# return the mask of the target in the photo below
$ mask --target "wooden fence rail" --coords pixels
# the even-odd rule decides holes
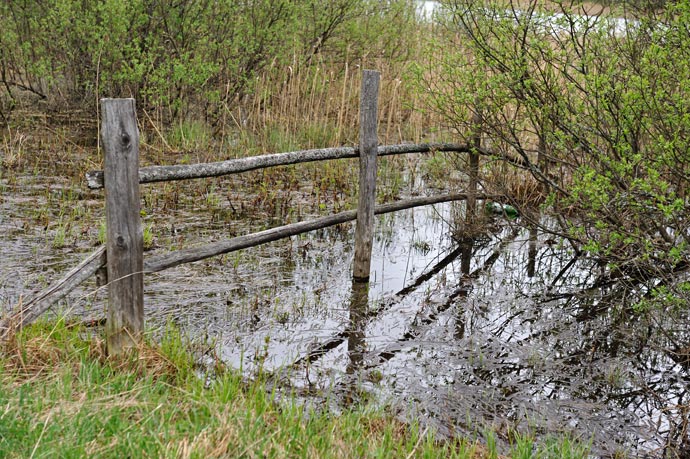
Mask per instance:
[[[443,151],[469,153],[473,155],[493,155],[476,141],[471,145],[446,143],[379,146],[376,133],[379,74],[374,71],[363,71],[360,117],[360,146],[309,150],[265,155],[205,164],[189,165],[139,167],[138,135],[134,99],[105,99],[101,100],[102,126],[101,131],[105,154],[104,170],[87,173],[87,185],[92,189],[105,188],[106,206],[107,242],[65,277],[17,308],[13,313],[0,322],[0,332],[4,336],[10,331],[29,323],[102,267],[107,265],[108,291],[108,309],[106,325],[106,340],[109,353],[117,354],[136,344],[144,328],[143,295],[143,274],[157,272],[185,263],[192,262],[357,219],[355,235],[355,259],[353,265],[353,280],[366,282],[369,277],[372,247],[374,215],[443,202],[462,200],[493,199],[497,197],[476,193],[476,159],[472,161],[472,187],[468,192],[417,198],[375,206],[376,170],[376,156]],[[218,176],[283,165],[355,157],[360,157],[360,192],[358,209],[279,227],[214,243],[180,250],[143,259],[143,236],[140,213],[139,184],[144,183]],[[502,158],[516,165],[524,166],[520,158]]]
[[[144,272],[149,273],[162,271],[179,265],[193,262],[247,248],[253,247],[292,236],[356,220],[359,210],[342,211],[333,215],[273,228],[255,233],[236,237],[223,241],[218,241],[205,245],[193,247],[151,257],[144,261]],[[373,209],[375,215],[383,214],[421,206],[467,199],[468,193],[455,193],[443,195],[417,198],[395,202],[377,206]],[[478,194],[477,199],[494,199],[499,198],[494,195]]]
[[[53,305],[65,297],[76,287],[96,274],[99,270],[106,265],[106,245],[101,246],[58,281],[41,291],[26,302],[20,302],[9,316],[0,321],[0,337],[4,337],[11,331],[32,323]]]
[[[353,147],[340,147],[305,150],[254,156],[217,162],[184,165],[150,166],[139,168],[139,184],[215,177],[246,172],[265,168],[311,162],[330,160],[359,158],[360,154],[359,146]],[[470,153],[474,148],[466,144],[448,143],[422,143],[420,144],[404,144],[381,146],[377,146],[377,157],[384,156],[436,152],[449,152]],[[104,171],[88,171],[86,175],[87,186],[91,189],[102,189],[104,185]],[[480,148],[477,152],[484,156],[495,156],[493,152]],[[508,158],[517,165],[527,167],[519,158]]]

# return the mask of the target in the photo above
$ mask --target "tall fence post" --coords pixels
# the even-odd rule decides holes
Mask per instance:
[[[134,99],[101,99],[102,122],[101,127],[102,142],[105,154],[104,167],[104,184],[106,201],[108,302],[106,330],[106,340],[108,353],[112,355],[121,353],[127,349],[136,346],[144,328],[143,293],[143,235],[140,213],[140,197],[138,176],[139,156],[139,134],[137,125]]]
[[[376,185],[378,140],[377,133],[377,115],[380,74],[376,71],[370,70],[364,70],[362,80],[360,103],[360,133],[359,152],[360,156],[359,195],[355,236],[355,249],[353,275],[355,281],[364,282],[369,281],[373,240],[374,212]]]
[[[469,154],[469,171],[468,194],[466,204],[466,223],[474,231],[472,227],[477,221],[476,196],[477,192],[479,169],[479,150],[481,147],[481,128],[482,118],[479,106],[477,106],[476,112],[473,116],[473,131],[471,143],[472,149]]]

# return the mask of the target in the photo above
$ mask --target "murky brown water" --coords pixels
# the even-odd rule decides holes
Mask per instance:
[[[453,206],[445,204],[378,217],[370,288],[351,283],[353,225],[343,225],[148,276],[145,281],[147,322],[155,329],[173,321],[197,341],[207,344],[224,362],[251,375],[259,371],[270,373],[277,387],[304,394],[306,400],[328,401],[334,408],[371,396],[392,404],[404,418],[418,417],[444,434],[480,435],[490,425],[505,442],[511,431],[530,431],[542,439],[566,433],[592,445],[592,455],[606,457],[623,451],[631,456],[688,457],[690,358],[678,350],[690,343],[690,320],[688,309],[636,315],[617,306],[615,289],[572,295],[590,280],[591,266],[572,260],[572,254],[557,241],[520,226],[520,222],[496,220],[490,233],[474,240],[454,241]],[[102,204],[97,193],[87,193],[51,178],[24,177],[11,181],[2,178],[1,213],[0,303],[6,307],[16,304],[21,296],[55,279],[82,259],[96,243]],[[174,221],[164,215],[165,200],[149,194],[144,223],[153,226],[155,251],[231,236],[274,224],[310,192],[299,191],[269,211],[236,191],[239,183],[219,181],[206,201],[179,199]],[[57,308],[92,317],[102,316],[104,293],[88,282]],[[53,248],[60,215],[70,210],[59,207],[63,193],[82,193],[72,201],[83,207],[84,217],[77,219],[65,248]],[[304,206],[304,211],[287,215],[294,220],[308,218],[314,207]],[[569,271],[556,280],[558,272],[569,264]],[[544,296],[550,286],[553,296]]]

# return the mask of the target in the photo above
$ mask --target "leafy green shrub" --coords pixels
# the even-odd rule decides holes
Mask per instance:
[[[605,270],[596,281],[625,280],[634,289],[633,302],[660,284],[673,285],[676,275],[690,267],[688,244],[690,217],[687,203],[690,160],[690,44],[690,1],[669,3],[664,11],[628,9],[636,17],[588,16],[567,2],[533,0],[518,9],[514,2],[490,2],[471,0],[444,1],[446,34],[434,47],[432,67],[418,69],[418,80],[423,86],[428,106],[444,115],[449,124],[470,140],[478,117],[484,144],[500,158],[517,156],[534,179],[551,195],[548,202],[574,218],[560,220],[559,233],[566,234],[579,255],[588,257]]]
[[[252,91],[258,74],[268,67],[287,67],[296,61],[309,63],[318,54],[327,54],[329,58],[339,60],[356,58],[372,53],[380,57],[403,55],[397,39],[404,36],[401,24],[412,25],[414,10],[410,1],[381,2],[370,0],[310,0],[295,2],[288,0],[220,1],[180,0],[104,0],[97,2],[84,2],[76,0],[38,0],[34,2],[8,0],[0,3],[0,87],[10,99],[26,91],[56,104],[94,102],[99,96],[136,98],[140,106],[162,110],[168,120],[190,112],[200,113],[212,122],[218,119],[221,111],[230,109]]]

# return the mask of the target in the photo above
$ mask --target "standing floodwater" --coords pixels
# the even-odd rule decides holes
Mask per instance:
[[[680,447],[687,432],[687,388],[690,380],[687,355],[672,350],[687,341],[690,319],[681,313],[636,314],[616,306],[617,288],[586,289],[595,268],[576,261],[567,246],[549,236],[540,235],[534,226],[523,228],[519,221],[494,220],[488,233],[474,239],[454,240],[451,204],[401,212],[378,219],[371,284],[367,291],[351,283],[351,226],[334,228],[261,249],[247,268],[209,268],[209,301],[198,302],[178,317],[188,327],[214,335],[218,354],[227,363],[252,375],[258,371],[271,373],[280,387],[347,403],[368,392],[402,410],[402,416],[423,419],[443,434],[480,434],[490,426],[505,440],[513,432],[531,433],[543,439],[552,435],[567,435],[584,443],[592,442],[592,453],[604,456],[624,451],[655,456],[667,446]],[[164,301],[154,284],[149,292]],[[225,293],[210,293],[222,285]]]
[[[606,456],[620,451],[657,458],[666,451],[680,451],[687,445],[690,317],[680,309],[635,312],[623,307],[624,286],[610,285],[588,290],[597,268],[576,260],[567,245],[520,221],[493,217],[480,237],[462,238],[456,232],[453,204],[441,204],[377,217],[371,282],[365,289],[351,282],[353,224],[346,224],[148,276],[145,283],[146,318],[151,328],[174,322],[227,364],[251,376],[259,372],[271,375],[276,387],[344,405],[374,397],[395,407],[405,419],[419,418],[443,434],[481,434],[491,426],[503,442],[516,432],[528,432],[542,439],[555,435],[568,435],[584,443],[592,442],[592,454]],[[3,240],[2,272],[19,274],[3,277],[0,292],[8,303],[40,276],[58,276],[84,255],[74,248],[55,250],[37,242],[46,236],[25,232],[19,218],[32,203],[18,194],[5,200],[2,224],[8,237]],[[96,318],[102,311],[103,294],[89,284],[73,295],[74,312]],[[173,236],[202,227],[197,212],[177,216]],[[25,264],[28,255],[43,261],[39,264]]]

